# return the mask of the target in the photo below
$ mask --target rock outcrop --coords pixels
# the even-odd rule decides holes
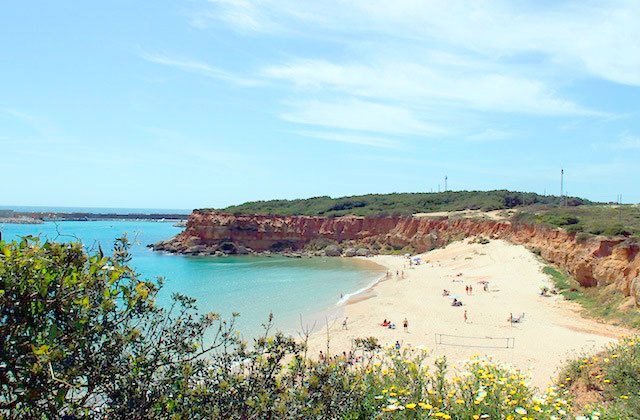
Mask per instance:
[[[256,252],[272,251],[277,252],[302,250],[311,240],[327,239],[342,245],[345,250],[344,254],[363,255],[369,251],[390,246],[396,249],[410,247],[419,252],[424,252],[459,239],[478,236],[495,239],[501,239],[517,244],[527,246],[546,260],[568,270],[583,286],[603,286],[614,284],[627,296],[633,296],[640,304],[640,245],[624,238],[582,237],[575,234],[541,225],[514,223],[507,221],[390,216],[386,217],[367,217],[345,216],[341,217],[234,215],[203,211],[194,211],[188,219],[186,230],[171,240],[159,242],[152,247],[157,250],[198,255],[232,254],[249,249]],[[331,248],[328,254],[335,254],[335,249]]]

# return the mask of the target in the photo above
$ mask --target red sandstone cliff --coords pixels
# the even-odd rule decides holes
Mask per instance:
[[[383,245],[391,245],[397,247],[411,246],[420,253],[458,239],[479,235],[527,246],[538,251],[542,258],[567,270],[584,286],[603,286],[614,284],[628,296],[634,296],[636,304],[640,304],[640,246],[622,238],[592,237],[579,241],[574,234],[540,225],[514,224],[507,221],[498,221],[467,219],[436,219],[409,217],[362,217],[348,216],[331,218],[306,216],[233,215],[196,211],[190,215],[185,231],[171,240],[157,243],[154,249],[180,253],[209,254],[222,251],[231,252],[250,250],[257,251],[290,249],[299,250],[311,241],[319,238],[376,249]]]

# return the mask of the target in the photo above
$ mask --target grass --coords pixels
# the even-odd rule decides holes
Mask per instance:
[[[515,216],[514,220],[523,222],[547,224],[556,227],[560,227],[568,231],[590,235],[619,236],[625,236],[640,240],[640,206],[634,205],[586,205],[574,207],[532,207],[524,208]]]
[[[614,287],[596,287],[586,288],[581,286],[571,277],[567,274],[551,266],[546,266],[543,270],[552,280],[556,288],[567,300],[574,301],[582,306],[585,314],[590,317],[604,320],[608,322],[626,326],[636,329],[640,329],[640,312],[636,309],[622,310],[621,306],[626,299],[623,293]]]

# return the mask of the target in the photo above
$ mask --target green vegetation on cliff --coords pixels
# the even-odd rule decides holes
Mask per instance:
[[[634,308],[630,308],[624,309],[624,303],[629,299],[614,285],[610,285],[606,287],[583,287],[574,279],[569,275],[551,266],[546,266],[543,270],[552,280],[557,291],[564,296],[565,299],[576,302],[582,306],[584,315],[618,325],[622,325],[636,329],[640,329],[640,312]]]
[[[640,239],[640,207],[636,205],[587,205],[589,206],[565,207],[551,207],[529,208],[522,209],[516,217],[518,221],[533,223],[540,223],[562,228],[568,231],[586,234],[610,236],[630,236]]]
[[[335,198],[324,196],[305,199],[256,201],[214,210],[236,214],[304,215],[332,216],[351,215],[365,216],[372,215],[387,215],[396,214],[407,215],[424,212],[475,210],[487,211],[513,208],[532,205],[558,205],[562,203],[562,197],[541,195],[535,193],[515,192],[504,190],[492,191],[449,191],[437,193],[408,193],[374,194]],[[588,200],[572,197],[565,199],[570,206],[590,204]]]

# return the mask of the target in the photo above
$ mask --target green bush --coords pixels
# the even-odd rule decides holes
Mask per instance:
[[[226,335],[233,324],[222,323],[215,314],[196,316],[194,299],[175,294],[170,310],[157,307],[154,301],[162,281],[143,281],[129,266],[128,242],[125,236],[116,242],[113,257],[106,257],[101,251],[87,256],[81,244],[42,243],[36,238],[27,237],[18,242],[6,243],[0,241],[0,342],[2,358],[0,368],[0,414],[13,418],[54,418],[62,415],[91,416],[97,415],[136,418],[144,417],[157,410],[192,377],[206,372],[206,363],[198,358],[224,343],[232,344]],[[206,345],[202,339],[204,331],[215,325],[216,338]]]
[[[603,419],[635,419],[640,418],[640,337],[628,337],[608,346],[603,352],[594,356],[584,356],[570,362],[565,369],[562,376],[567,376],[567,386],[574,390],[585,390],[595,402],[588,404],[584,407],[576,407],[581,410],[600,413]]]
[[[578,224],[572,224],[570,225],[564,227],[564,228],[567,232],[572,233],[576,233],[581,232],[585,229],[584,228],[582,225]]]

